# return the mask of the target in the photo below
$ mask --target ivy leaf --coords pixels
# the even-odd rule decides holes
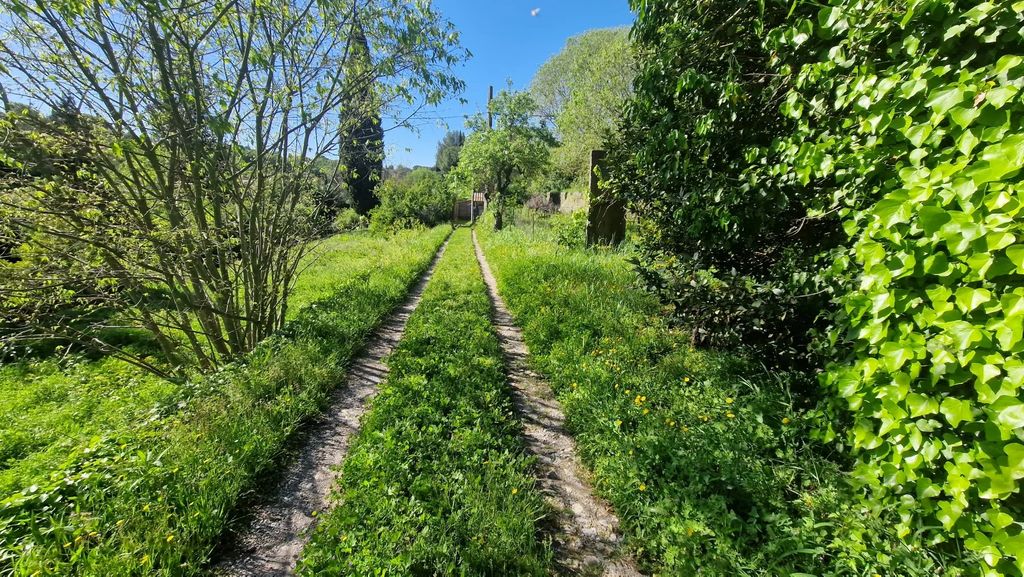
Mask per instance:
[[[943,115],[955,106],[964,101],[964,91],[962,87],[958,85],[954,85],[944,89],[934,92],[932,97],[925,103],[937,114]]]
[[[1010,431],[1024,427],[1024,403],[1014,397],[1006,396],[1002,396],[991,405],[990,409],[996,413],[996,420]]]
[[[1009,443],[1002,448],[1007,457],[1007,468],[1012,478],[1016,480],[1024,478],[1024,445],[1017,443]]]
[[[924,206],[919,209],[918,214],[918,220],[923,230],[927,234],[933,234],[937,232],[947,223],[951,220],[949,213],[944,208],[933,206]]]
[[[947,420],[951,426],[956,427],[962,422],[968,422],[974,419],[970,402],[951,397],[948,397],[942,401],[939,410]]]
[[[1024,273],[1024,245],[1018,244],[1008,247],[1006,250],[1006,256],[1013,264],[1019,273]]]
[[[965,312],[971,312],[976,308],[984,304],[992,299],[992,295],[990,291],[986,289],[976,289],[964,286],[960,288],[956,291],[956,302],[959,308]]]

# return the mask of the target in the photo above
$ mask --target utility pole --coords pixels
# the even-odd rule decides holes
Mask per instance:
[[[493,86],[489,86],[488,99],[488,123],[489,129],[493,129],[493,115],[491,109],[491,101],[493,100],[494,90]]]
[[[493,85],[489,85],[487,106],[488,110],[488,124],[489,130],[493,130],[493,114],[491,106],[494,94],[494,89]],[[484,211],[487,211],[488,200],[491,194],[484,194]]]

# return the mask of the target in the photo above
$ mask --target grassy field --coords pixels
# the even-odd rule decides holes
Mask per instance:
[[[499,281],[500,290],[524,332],[535,367],[548,376],[564,409],[584,460],[595,473],[598,490],[610,500],[620,515],[629,543],[647,572],[658,575],[778,575],[802,573],[820,575],[935,575],[938,562],[897,542],[882,513],[854,506],[839,465],[811,442],[807,416],[792,403],[786,375],[766,374],[757,363],[729,354],[694,351],[687,336],[670,326],[654,298],[636,288],[627,253],[568,249],[552,242],[544,227],[532,235],[519,228],[495,233],[485,223],[479,227],[485,251]]]
[[[0,368],[2,464],[0,514],[0,575],[186,575],[200,572],[239,499],[280,455],[287,439],[301,422],[318,411],[331,388],[341,380],[345,365],[379,321],[403,298],[409,286],[425,268],[447,232],[440,228],[386,239],[360,234],[333,238],[318,249],[318,257],[298,280],[288,330],[264,343],[248,357],[216,373],[179,385],[163,382],[113,359],[24,361]]]
[[[519,422],[514,418],[497,341],[489,319],[490,306],[483,280],[475,259],[468,229],[457,231],[398,347],[389,360],[390,373],[344,463],[334,509],[321,521],[300,565],[300,575],[373,575],[504,576],[547,575],[550,556],[546,543],[538,537],[537,523],[544,513],[541,499],[534,486],[529,460],[522,453]]]

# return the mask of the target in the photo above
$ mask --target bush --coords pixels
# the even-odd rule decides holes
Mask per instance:
[[[1024,572],[1024,502],[1019,481],[1024,478],[1024,256],[1024,215],[1021,203],[1024,156],[1024,38],[1020,35],[1024,3],[928,0],[900,3],[883,0],[835,0],[814,16],[772,33],[767,41],[781,55],[803,49],[813,57],[801,67],[791,67],[783,107],[795,129],[773,147],[777,155],[751,174],[767,181],[792,173],[807,181],[826,182],[850,239],[833,260],[832,268],[857,282],[839,297],[830,344],[837,359],[822,381],[841,401],[838,414],[853,421],[848,431],[838,431],[859,457],[856,479],[873,505],[894,505],[900,510],[899,534],[972,551],[984,560],[976,570],[984,575],[1020,575]]]
[[[780,56],[764,43],[764,32],[808,11],[809,3],[776,0],[739,3],[729,0],[672,0],[664,2],[631,2],[638,15],[631,35],[639,57],[634,99],[628,103],[620,131],[609,144],[606,184],[644,220],[637,233],[638,263],[646,281],[689,328],[696,344],[726,348],[742,345],[750,347],[769,365],[781,366],[807,362],[808,330],[822,327],[816,316],[831,296],[816,281],[819,255],[845,240],[837,215],[809,219],[809,209],[820,205],[828,191],[783,180],[752,183],[745,175],[754,154],[791,130],[794,123],[780,112],[777,101],[784,86],[774,65]]]
[[[368,223],[367,218],[359,214],[352,208],[346,208],[341,210],[335,218],[333,224],[333,229],[335,233],[346,232],[366,227]]]
[[[450,220],[457,197],[440,174],[430,169],[420,167],[415,169],[404,177],[386,180],[376,189],[381,204],[371,211],[370,220],[371,229],[377,231],[385,231],[422,226],[432,227]]]

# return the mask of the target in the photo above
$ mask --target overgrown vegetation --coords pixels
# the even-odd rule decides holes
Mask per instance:
[[[743,575],[892,575],[923,576],[963,574],[952,559],[901,542],[891,527],[895,514],[881,514],[857,502],[839,465],[820,455],[808,436],[816,422],[791,392],[785,373],[768,373],[751,361],[727,353],[703,352],[690,347],[688,334],[671,326],[654,298],[632,286],[637,279],[622,253],[567,250],[548,240],[532,239],[517,229],[482,234],[486,254],[498,278],[500,290],[524,332],[534,363],[552,382],[583,457],[595,474],[597,487],[611,501],[624,524],[628,542],[650,574],[726,576]]]
[[[97,372],[110,370],[112,360],[84,366],[60,365],[56,360],[42,365],[17,365],[0,370],[0,389],[17,389],[24,400],[50,400],[35,410],[16,414],[3,424],[3,438],[42,439],[44,443],[24,446],[18,459],[5,461],[1,489],[6,496],[0,504],[0,572],[15,575],[198,575],[244,493],[256,488],[261,475],[280,458],[285,442],[302,422],[319,411],[330,390],[341,382],[346,363],[358,351],[368,334],[404,296],[412,283],[425,268],[448,231],[436,229],[384,239],[363,235],[331,242],[314,272],[301,278],[296,299],[309,302],[280,335],[266,340],[254,352],[219,371],[176,386],[135,376],[115,371],[101,379]],[[59,430],[47,431],[61,417]]]
[[[611,134],[622,115],[622,107],[631,95],[636,66],[628,28],[590,30],[568,39],[564,48],[541,66],[531,82],[529,93],[537,103],[538,113],[554,125],[559,142],[552,152],[552,162],[545,178],[536,184],[537,193],[562,192],[569,187],[585,191],[589,177],[591,150],[602,149],[605,139]]]
[[[391,371],[344,462],[333,511],[320,522],[300,564],[300,575],[348,574],[359,575],[548,575],[549,551],[538,535],[536,521],[544,515],[543,503],[534,486],[529,461],[522,452],[519,423],[513,416],[498,343],[490,321],[490,304],[467,229],[456,231],[395,353],[387,360]]]
[[[677,1],[632,3],[639,15],[633,33],[641,68],[621,132],[614,142],[608,183],[643,215],[638,263],[647,284],[672,306],[697,343],[756,351],[767,365],[821,370],[823,388],[799,387],[801,404],[821,403],[814,425],[823,440],[857,457],[852,479],[873,515],[890,516],[905,545],[942,556],[964,550],[978,561],[961,565],[970,574],[1020,576],[1024,570],[1024,515],[1019,482],[1024,476],[1021,301],[1024,265],[1019,212],[1024,140],[1022,133],[1024,67],[1021,2],[836,0],[825,5],[783,2],[745,3]]]

